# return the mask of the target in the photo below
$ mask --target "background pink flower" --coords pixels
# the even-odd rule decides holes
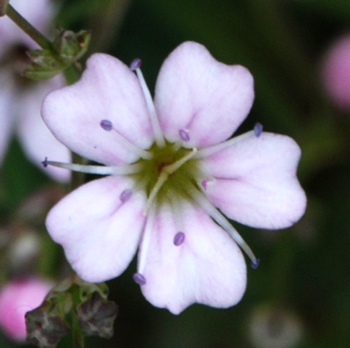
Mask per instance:
[[[334,41],[329,48],[323,59],[321,72],[323,80],[324,88],[335,105],[342,109],[349,110],[350,108],[350,34],[346,34]]]
[[[53,153],[69,161],[70,157],[69,150],[55,139],[42,121],[40,114],[40,110],[43,99],[48,93],[65,85],[62,75],[48,81],[32,81],[20,76],[28,61],[25,51],[32,49],[39,49],[38,45],[26,34],[17,27],[7,16],[0,18],[0,140],[0,164],[4,158],[11,136],[15,133],[21,142],[24,150],[33,163],[42,168],[41,162],[48,153]],[[33,25],[44,33],[48,33],[55,11],[52,3],[48,0],[13,0],[10,4]],[[60,181],[68,181],[69,173],[56,168],[50,168],[48,172],[52,177]]]
[[[26,278],[22,279],[13,280],[6,284],[0,291],[0,325],[4,332],[11,338],[17,341],[25,341],[26,335],[25,315],[27,312],[40,306],[48,292],[50,291],[52,284],[45,280],[38,278]]]

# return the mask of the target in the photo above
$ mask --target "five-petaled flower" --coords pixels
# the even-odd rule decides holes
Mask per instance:
[[[254,99],[253,79],[248,70],[241,66],[229,66],[216,61],[202,45],[187,41],[173,51],[165,61],[158,77],[153,102],[140,70],[141,60],[135,60],[129,68],[117,59],[105,54],[95,54],[87,61],[87,68],[79,82],[50,94],[43,103],[42,113],[44,120],[57,139],[82,156],[105,165],[88,166],[55,162],[45,160],[43,165],[54,165],[75,170],[108,176],[84,184],[60,201],[50,212],[47,218],[47,228],[52,238],[63,246],[67,258],[76,272],[86,281],[99,282],[118,276],[126,269],[138,248],[138,270],[134,277],[146,298],[155,306],[164,307],[177,314],[195,302],[217,307],[227,307],[236,304],[242,298],[246,285],[246,265],[238,243],[256,265],[258,261],[226,217],[253,227],[275,229],[289,227],[303,215],[306,203],[305,195],[296,177],[296,170],[301,150],[290,137],[263,132],[260,124],[254,130],[227,141],[247,115]]]
[[[39,48],[37,44],[8,18],[5,16],[0,18],[0,137],[0,164],[5,154],[12,134],[16,133],[28,157],[42,169],[41,162],[46,150],[66,161],[70,161],[70,154],[68,149],[55,139],[45,125],[40,116],[40,110],[43,99],[50,92],[64,85],[63,76],[58,76],[48,81],[31,81],[21,75],[29,62],[26,51]],[[11,5],[34,26],[46,35],[55,11],[51,0],[11,0]],[[46,172],[59,181],[68,181],[69,173],[58,170],[53,167]]]

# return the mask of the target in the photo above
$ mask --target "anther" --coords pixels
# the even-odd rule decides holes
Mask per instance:
[[[133,193],[131,189],[126,189],[122,191],[119,197],[120,201],[123,203],[124,203],[130,199]]]
[[[44,161],[41,162],[44,168],[48,168],[47,167],[49,163],[48,164],[48,159],[49,158],[45,157]]]
[[[174,237],[174,238],[173,242],[175,246],[179,246],[184,243],[185,238],[185,234],[182,232],[178,232]]]
[[[133,276],[133,280],[138,284],[141,285],[145,285],[146,283],[146,279],[143,275],[139,273],[135,273]]]
[[[258,123],[256,123],[254,127],[254,134],[256,137],[260,137],[260,135],[261,135],[263,131],[263,127],[262,124]]]
[[[130,69],[133,71],[134,71],[140,68],[142,64],[142,63],[141,59],[137,58],[133,60],[130,65]]]
[[[111,131],[113,129],[113,125],[111,121],[106,119],[105,119],[100,122],[100,126],[106,131]]]
[[[201,182],[202,187],[206,190],[207,189],[207,185],[209,180],[210,179],[206,178]]]
[[[180,137],[184,142],[188,142],[190,140],[190,136],[189,136],[188,132],[183,129],[180,129],[179,132]]]
[[[110,131],[113,130],[115,135],[119,141],[123,143],[125,147],[129,148],[130,151],[136,152],[140,155],[139,156],[145,159],[149,159],[153,157],[150,153],[134,144],[128,140],[123,136],[114,128],[113,124],[110,120],[106,119],[104,119],[100,121],[100,125],[102,129],[106,131]]]
[[[259,259],[255,259],[255,260],[251,262],[251,268],[253,269],[257,269],[259,267],[261,260]]]

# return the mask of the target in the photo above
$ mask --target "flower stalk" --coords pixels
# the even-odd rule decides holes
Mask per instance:
[[[48,39],[34,27],[23,17],[9,4],[8,3],[6,7],[6,2],[5,0],[5,5],[3,9],[4,13],[18,26],[34,40],[38,45],[44,49],[46,49],[55,54],[57,54],[56,53],[53,48],[52,42]]]

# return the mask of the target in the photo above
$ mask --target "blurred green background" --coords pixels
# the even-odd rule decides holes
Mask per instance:
[[[132,279],[136,266],[135,260],[121,277],[109,282],[111,299],[119,304],[119,313],[115,325],[115,334],[112,339],[88,338],[86,347],[197,348],[299,347],[303,348],[350,347],[350,254],[349,250],[350,234],[350,113],[338,110],[324,94],[319,75],[320,63],[328,46],[334,39],[350,30],[350,1],[338,0],[145,0],[56,0],[61,9],[56,21],[63,27],[74,30],[92,29],[92,41],[89,54],[96,51],[108,52],[128,64],[136,57],[143,59],[143,73],[152,91],[159,68],[168,54],[183,41],[193,40],[205,45],[215,58],[227,64],[242,64],[251,71],[255,79],[256,98],[250,115],[237,132],[241,133],[252,128],[256,122],[262,123],[266,131],[289,135],[299,143],[303,153],[299,169],[299,177],[308,197],[308,206],[305,216],[292,228],[279,231],[255,230],[233,223],[262,261],[258,270],[248,269],[248,287],[243,299],[237,306],[227,309],[215,309],[195,304],[176,317],[165,310],[152,307],[143,297]],[[1,170],[0,181],[0,226],[12,223],[21,202],[42,187],[54,184],[26,159],[18,143],[14,139]],[[62,268],[62,252],[46,237],[42,220],[36,223],[44,244],[38,268],[43,274],[58,277]],[[0,348],[9,348],[18,346],[0,335]],[[67,337],[58,347],[71,347],[71,338]]]

